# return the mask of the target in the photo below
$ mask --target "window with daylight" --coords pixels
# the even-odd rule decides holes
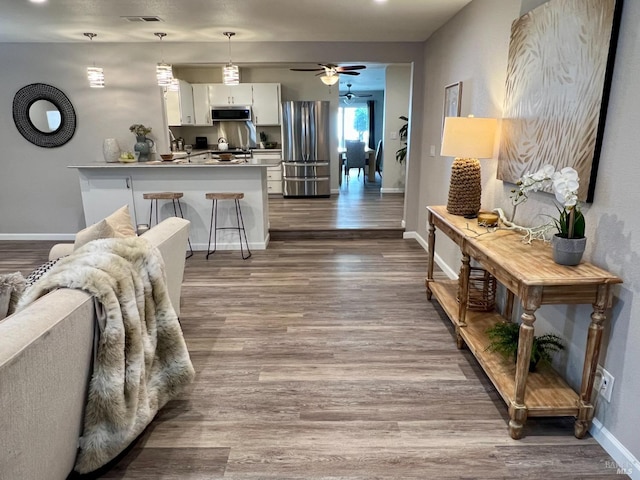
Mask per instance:
[[[345,148],[345,140],[354,140],[363,141],[367,146],[369,139],[369,109],[365,102],[358,104],[354,102],[354,104],[339,108],[338,124],[339,144],[339,148]]]

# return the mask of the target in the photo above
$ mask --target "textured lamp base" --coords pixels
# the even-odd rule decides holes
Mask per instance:
[[[447,206],[447,211],[454,215],[468,216],[475,217],[480,209],[481,199],[481,170],[479,161],[474,158],[456,158],[452,166],[451,176]]]

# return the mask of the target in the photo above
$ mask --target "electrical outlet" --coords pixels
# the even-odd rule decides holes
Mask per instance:
[[[612,401],[611,400],[611,396],[614,383],[614,378],[610,373],[600,366],[598,366],[597,370],[601,377],[601,379],[598,393],[608,402]]]
[[[435,145],[430,145],[430,148],[429,153],[430,157],[435,157],[436,154]]]
[[[392,140],[396,140],[398,137],[398,133],[396,131],[392,131],[391,133],[390,131],[390,137]]]

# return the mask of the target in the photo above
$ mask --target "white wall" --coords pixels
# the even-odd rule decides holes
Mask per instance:
[[[398,117],[402,116],[409,117],[411,78],[411,66],[393,65],[386,68],[384,139],[383,143],[385,159],[381,190],[382,193],[393,193],[404,192],[405,188],[406,163],[400,164],[395,159],[395,152],[403,146],[398,131],[405,122]]]
[[[0,179],[0,203],[3,207],[0,217],[0,235],[4,238],[66,238],[84,226],[79,184],[76,171],[65,167],[69,165],[102,160],[102,142],[104,138],[117,138],[123,149],[133,149],[134,137],[127,128],[134,123],[142,123],[152,127],[159,151],[168,151],[163,115],[160,89],[155,85],[155,66],[160,58],[160,49],[153,43],[106,44],[94,42],[90,53],[85,42],[62,44],[2,44],[0,51],[0,143],[3,147],[2,164],[3,170]],[[415,63],[418,73],[422,70],[422,43],[246,43],[236,42],[234,46],[234,62],[248,66],[269,64],[345,62]],[[25,85],[38,82],[47,83],[60,89],[69,97],[77,113],[78,126],[74,137],[63,147],[46,149],[30,144],[16,131],[11,114],[13,98],[16,92]],[[226,63],[228,52],[224,44],[188,43],[165,43],[163,47],[163,60],[175,64]],[[105,69],[106,85],[105,89],[90,89],[87,84],[85,68],[94,61]]]
[[[594,203],[584,208],[587,225],[588,248],[584,258],[620,276],[626,283],[615,288],[614,306],[610,312],[600,362],[615,378],[612,401],[598,400],[596,416],[609,433],[594,433],[603,444],[612,439],[621,443],[636,459],[640,458],[640,438],[637,433],[640,417],[637,401],[640,396],[640,375],[636,372],[640,361],[640,324],[632,320],[634,311],[640,311],[640,301],[636,297],[640,289],[640,225],[637,220],[637,206],[640,202],[640,164],[637,160],[637,127],[640,123],[640,97],[635,93],[640,72],[640,44],[637,26],[640,22],[640,2],[625,2]],[[425,51],[424,116],[422,151],[427,153],[432,144],[439,153],[442,116],[443,88],[447,83],[463,80],[462,115],[501,116],[511,22],[521,14],[519,2],[506,2],[499,0],[475,0],[428,40]],[[592,309],[586,306],[544,307],[537,312],[536,330],[554,331],[566,339],[568,348],[558,365],[574,389],[580,384],[586,334]],[[420,205],[418,235],[427,239],[425,205],[446,204],[451,158],[424,157],[418,194],[411,197]],[[483,208],[509,208],[509,185],[496,179],[496,160],[483,160],[482,164]],[[555,210],[551,195],[536,194],[518,210],[518,222],[531,225],[540,223],[536,216],[541,213],[552,214]],[[459,255],[456,248],[440,234],[436,247],[437,254],[457,273],[459,265]],[[523,8],[539,5],[540,0],[529,0]]]

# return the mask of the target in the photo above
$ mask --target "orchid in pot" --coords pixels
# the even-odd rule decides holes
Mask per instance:
[[[527,173],[517,182],[517,189],[512,190],[512,200],[514,207],[514,215],[517,205],[526,201],[528,192],[541,190],[552,186],[557,201],[560,205],[558,209],[558,217],[552,219],[558,232],[553,238],[554,254],[554,260],[558,263],[565,265],[577,265],[580,261],[586,244],[585,231],[585,220],[578,201],[579,178],[576,170],[571,167],[566,167],[557,172],[552,165],[546,165],[533,174]]]

